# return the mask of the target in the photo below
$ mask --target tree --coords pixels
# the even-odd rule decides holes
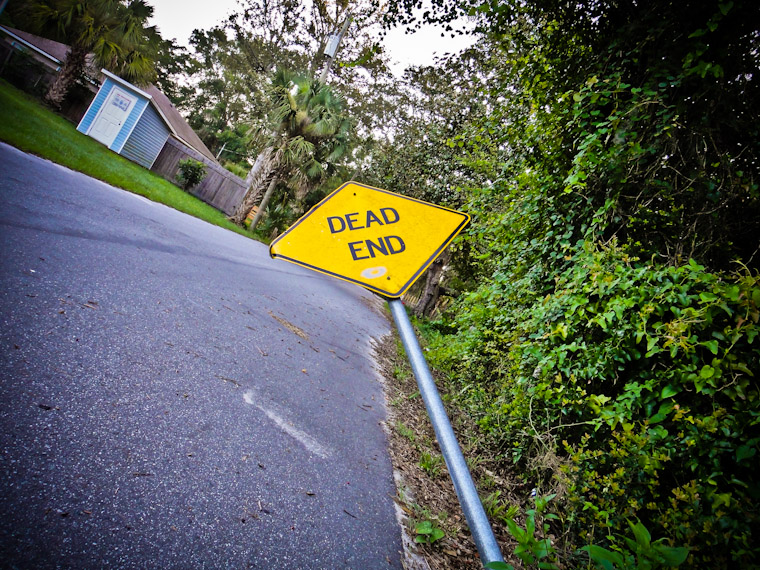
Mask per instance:
[[[239,45],[222,26],[205,31],[196,29],[192,34],[190,40],[193,56],[186,66],[189,78],[187,90],[178,106],[187,113],[189,123],[209,148],[221,148],[220,133],[246,125],[249,130],[256,131],[263,127],[268,113],[264,78],[241,62]]]
[[[156,76],[153,82],[159,90],[169,98],[176,107],[183,108],[190,89],[184,85],[184,80],[190,72],[190,59],[187,48],[177,43],[175,39],[166,40],[160,37],[160,32],[156,29],[156,35],[150,40],[157,43],[155,50],[156,58],[154,64]]]
[[[156,42],[160,37],[155,29],[146,26],[147,19],[152,15],[153,9],[143,0],[131,0],[128,5],[119,0],[32,0],[15,9],[19,23],[33,32],[68,44],[71,48],[62,67],[49,89],[45,99],[55,107],[59,107],[72,86],[86,74],[88,54],[93,54],[96,65],[105,67],[129,81],[144,85],[156,76],[152,61],[155,56]]]
[[[277,185],[282,182],[297,190],[297,197],[302,199],[312,184],[330,172],[337,160],[346,155],[348,148],[351,124],[343,112],[343,101],[328,87],[314,80],[281,70],[276,73],[271,86],[272,122],[274,126],[274,133],[267,148],[261,153],[255,166],[254,178],[249,191],[230,220],[242,225],[262,191],[266,189],[257,213],[251,225],[252,231],[261,219]]]
[[[490,440],[489,456],[501,455],[504,464],[519,463],[539,490],[561,483],[567,551],[593,538],[625,550],[627,543],[617,537],[634,517],[676,545],[690,547],[689,568],[752,566],[758,557],[757,473],[751,469],[760,431],[757,384],[760,289],[760,195],[758,191],[760,80],[757,74],[760,7],[752,1],[615,2],[440,0],[427,17],[450,27],[457,16],[472,16],[502,66],[492,66],[480,98],[489,103],[481,117],[461,125],[451,142],[461,149],[460,160],[486,177],[483,185],[473,185],[463,206],[475,219],[463,237],[482,279],[436,324],[443,333],[430,344],[430,356],[452,381],[449,392]],[[390,18],[413,26],[415,0],[390,3]],[[580,566],[569,554],[568,567]]]
[[[206,31],[196,30],[190,39],[195,61],[191,67],[189,79],[194,91],[180,107],[190,115],[190,123],[210,147],[217,145],[212,133],[246,122],[255,130],[262,128],[269,111],[268,87],[275,69],[288,69],[306,76],[317,76],[325,62],[324,51],[331,35],[344,22],[349,6],[347,2],[305,2],[301,0],[247,0],[241,3],[239,11],[220,27]],[[377,41],[381,11],[363,0],[351,5],[352,22],[342,42],[339,57],[331,69],[329,82],[342,97],[347,111],[355,120],[357,136],[367,140],[393,128],[396,118],[396,104],[403,99]]]
[[[392,140],[380,141],[371,146],[362,162],[358,179],[369,184],[453,208],[461,208],[468,202],[473,189],[486,184],[491,175],[482,168],[483,157],[478,161],[468,160],[468,154],[457,139],[463,130],[480,121],[493,105],[485,88],[487,76],[494,74],[494,66],[499,65],[498,58],[491,58],[491,46],[482,41],[460,54],[439,58],[433,66],[412,67],[405,71],[403,87],[408,95],[398,113],[399,125]],[[455,254],[431,265],[420,282],[414,285],[412,294],[422,290],[415,312],[428,317],[435,308],[441,294],[456,296],[473,278],[468,250],[457,245]],[[443,286],[445,281],[455,283],[455,287]]]
[[[235,128],[230,129],[228,128],[217,134],[217,144],[214,150],[218,158],[223,164],[228,163],[233,163],[239,167],[239,170],[245,170],[244,178],[252,166],[249,161],[250,149],[254,140],[254,134],[249,126],[243,123],[239,123]]]
[[[455,18],[467,15],[477,19],[477,28],[491,40],[520,73],[501,85],[502,92],[530,95],[533,115],[557,123],[563,142],[556,163],[559,191],[568,190],[568,200],[585,200],[585,216],[604,208],[604,237],[616,236],[636,245],[638,254],[665,255],[671,263],[683,263],[692,255],[716,269],[730,269],[736,257],[757,265],[760,255],[751,236],[758,234],[757,131],[746,126],[756,122],[760,87],[757,75],[759,6],[752,2],[682,2],[674,5],[650,0],[629,8],[612,1],[569,3],[547,0],[526,3],[510,1],[488,6],[476,0],[456,1],[442,0],[424,18],[450,26]],[[389,7],[388,19],[411,25],[415,22],[412,0],[403,0]],[[571,121],[555,120],[560,113]],[[518,143],[509,150],[527,147]]]
[[[247,0],[222,26],[206,31],[195,30],[190,40],[194,54],[190,67],[191,92],[179,105],[189,116],[189,123],[209,147],[218,151],[224,147],[226,137],[223,133],[238,132],[243,124],[248,127],[248,151],[251,156],[264,152],[273,134],[269,123],[271,79],[275,69],[288,69],[305,76],[317,76],[325,61],[324,50],[330,36],[345,20],[349,7],[347,2],[304,2],[300,0]],[[331,69],[331,88],[342,98],[342,104],[357,126],[353,131],[353,138],[366,146],[382,133],[392,131],[398,118],[395,105],[403,99],[377,44],[376,32],[381,11],[365,0],[351,5],[352,23],[341,45],[340,56]],[[267,156],[261,156],[249,176],[255,179]],[[255,183],[243,203],[250,210],[250,198],[257,199]],[[361,153],[357,152],[353,159],[358,160]],[[295,204],[292,213],[301,207]]]

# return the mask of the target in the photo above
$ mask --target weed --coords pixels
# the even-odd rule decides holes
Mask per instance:
[[[559,518],[553,514],[543,514],[549,501],[553,499],[556,495],[548,495],[547,497],[535,497],[535,508],[526,510],[526,517],[525,528],[519,527],[513,517],[505,520],[510,533],[519,542],[514,552],[526,566],[537,564],[540,569],[556,570],[557,566],[552,560],[556,558],[556,550],[548,537],[549,525],[546,520]],[[541,529],[537,534],[537,526]]]
[[[492,489],[496,487],[496,482],[491,476],[485,475],[479,480],[478,484],[478,488],[483,490],[487,490]],[[469,467],[469,461],[468,464]]]
[[[441,539],[445,536],[444,531],[436,526],[429,520],[425,520],[418,523],[415,527],[415,534],[416,532],[415,542],[423,544],[432,544]]]
[[[434,478],[438,476],[444,463],[443,456],[436,454],[432,454],[424,451],[421,455],[419,466],[430,476]]]
[[[652,542],[650,533],[639,520],[635,524],[629,520],[628,523],[635,538],[622,537],[630,550],[628,553],[622,548],[618,551],[612,551],[592,544],[579,549],[587,553],[598,569],[605,570],[654,570],[658,568],[664,568],[677,567],[685,561],[689,553],[689,549],[685,547],[672,547],[663,545],[665,538]]]
[[[485,496],[481,496],[481,502],[488,516],[493,520],[498,520],[506,524],[506,521],[511,520],[516,516],[519,511],[518,507],[515,505],[511,505],[507,508],[501,499],[501,491],[497,490]]]
[[[395,365],[393,369],[393,377],[397,380],[403,382],[408,376],[408,371],[405,366],[399,365]]]
[[[409,440],[411,443],[415,443],[415,433],[412,429],[408,427],[401,421],[397,421],[395,426],[398,433],[402,436]]]

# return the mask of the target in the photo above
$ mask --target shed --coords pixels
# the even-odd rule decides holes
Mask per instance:
[[[170,136],[174,137],[215,163],[215,158],[167,99],[165,95],[152,85],[143,90],[103,69],[103,83],[79,124],[77,130],[99,141],[115,152],[149,169],[153,164]]]

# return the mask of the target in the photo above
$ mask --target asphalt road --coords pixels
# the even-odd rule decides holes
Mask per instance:
[[[265,246],[7,146],[0,145],[0,568],[400,568],[401,535],[391,498],[395,492],[382,422],[385,417],[382,388],[371,355],[371,341],[391,330],[371,294],[359,288],[270,258]]]

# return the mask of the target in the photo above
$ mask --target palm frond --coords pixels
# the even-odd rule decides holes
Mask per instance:
[[[314,152],[314,144],[300,136],[296,136],[288,141],[283,150],[283,160],[286,164],[293,165],[303,161]]]
[[[348,146],[345,144],[336,144],[326,158],[326,162],[336,162],[342,158],[347,154],[348,150]]]
[[[304,166],[304,171],[307,176],[312,179],[319,178],[324,174],[325,170],[322,164],[318,160],[312,159]]]

